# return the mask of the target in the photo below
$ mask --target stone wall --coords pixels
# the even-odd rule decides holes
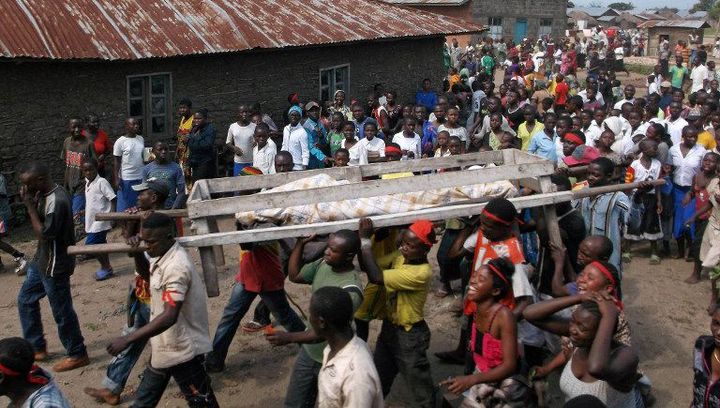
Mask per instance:
[[[505,39],[513,39],[516,19],[527,19],[527,38],[537,38],[539,32],[541,19],[552,19],[552,38],[563,37],[567,26],[567,17],[566,12],[567,0],[551,0],[547,1],[537,0],[472,0],[473,20],[478,23],[489,26],[489,17],[502,17],[503,35]]]
[[[438,86],[444,74],[441,48],[444,38],[430,38],[357,43],[215,55],[206,55],[136,61],[100,62],[0,60],[2,107],[0,111],[0,167],[11,181],[11,193],[15,192],[17,175],[12,172],[18,163],[33,159],[46,160],[52,167],[54,177],[61,181],[63,166],[59,156],[69,117],[94,112],[101,116],[101,124],[113,140],[122,134],[123,121],[127,114],[127,76],[162,72],[171,74],[173,103],[183,96],[191,98],[195,108],[207,107],[218,132],[218,139],[225,137],[228,125],[234,120],[237,106],[242,102],[260,102],[264,110],[272,115],[278,124],[282,124],[282,112],[287,106],[287,95],[294,91],[299,93],[302,101],[319,98],[319,69],[350,63],[350,97],[365,98],[375,83],[384,83],[386,90],[398,90],[400,102],[411,101],[423,78],[430,76]],[[175,130],[172,124],[166,137],[170,139]],[[154,140],[145,140],[148,147]]]

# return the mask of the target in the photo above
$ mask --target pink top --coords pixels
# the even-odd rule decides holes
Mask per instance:
[[[490,333],[494,319],[501,307],[498,307],[493,315],[488,326],[488,332],[484,333],[478,331],[476,324],[473,321],[470,347],[476,367],[479,372],[486,372],[500,365],[503,361],[503,351],[501,341],[493,337]],[[482,337],[480,346],[481,350],[476,350],[477,341],[478,334]]]

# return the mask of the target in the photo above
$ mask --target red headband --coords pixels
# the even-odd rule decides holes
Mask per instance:
[[[513,310],[516,305],[514,294],[511,283],[507,279],[499,270],[499,269],[490,263],[486,264],[486,265],[490,271],[501,279],[508,287],[505,297],[501,299],[500,303],[506,306],[510,309]]]
[[[574,143],[578,145],[582,145],[586,143],[577,135],[573,133],[566,133],[564,137],[565,139]]]
[[[435,243],[435,239],[430,240],[430,235],[433,230],[433,225],[430,221],[426,220],[418,220],[409,227],[409,230],[413,232],[424,245],[431,247]]]
[[[494,214],[493,214],[486,209],[484,209],[482,213],[482,214],[491,219],[504,225],[509,226],[512,224],[512,221],[507,221],[502,219]]]
[[[590,265],[597,269],[609,280],[612,285],[612,289],[611,294],[615,300],[615,303],[619,310],[624,310],[624,305],[621,300],[618,299],[617,292],[617,282],[613,275],[603,264],[598,261],[593,261]]]
[[[11,376],[16,377],[20,375],[20,373],[9,368],[0,363],[0,372],[7,376]]]
[[[38,365],[33,364],[31,368],[26,377],[26,382],[33,384],[44,385],[48,383],[48,379],[41,375],[37,375],[36,372],[40,369]],[[11,377],[19,377],[20,373],[9,368],[0,363],[0,371],[3,375]]]
[[[385,152],[386,154],[391,153],[402,154],[402,150],[395,146],[386,146],[385,148]]]

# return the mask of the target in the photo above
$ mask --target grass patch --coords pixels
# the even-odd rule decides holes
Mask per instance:
[[[646,76],[652,73],[653,73],[654,68],[652,65],[632,64],[626,64],[626,67],[628,71]]]

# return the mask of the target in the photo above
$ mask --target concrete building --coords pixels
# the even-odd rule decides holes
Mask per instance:
[[[563,36],[567,27],[567,18],[566,11],[567,1],[563,0],[507,0],[503,1],[491,0],[383,0],[386,4],[399,5],[461,18],[487,26],[488,31],[483,34],[496,39],[506,38],[519,42],[525,37],[538,38],[544,35],[550,35],[555,38]]]
[[[259,3],[251,0],[217,1],[174,0],[166,3],[147,0],[0,0],[0,70],[2,74],[0,122],[1,164],[10,181],[16,181],[15,164],[32,159],[47,160],[59,179],[64,171],[59,155],[69,116],[96,113],[113,141],[123,133],[122,124],[128,115],[141,120],[147,147],[158,139],[173,140],[177,128],[176,101],[188,96],[196,108],[207,107],[218,131],[218,142],[223,144],[228,125],[234,121],[238,104],[258,102],[281,126],[289,92],[298,92],[302,101],[331,99],[336,89],[345,90],[348,97],[364,98],[377,82],[397,91],[400,102],[411,101],[425,76],[440,81],[444,74],[442,48],[446,35],[467,34],[482,31],[482,27],[464,21],[419,10],[395,7],[370,0],[334,0],[331,4],[298,0],[272,0]],[[349,10],[363,10],[362,19]]]

